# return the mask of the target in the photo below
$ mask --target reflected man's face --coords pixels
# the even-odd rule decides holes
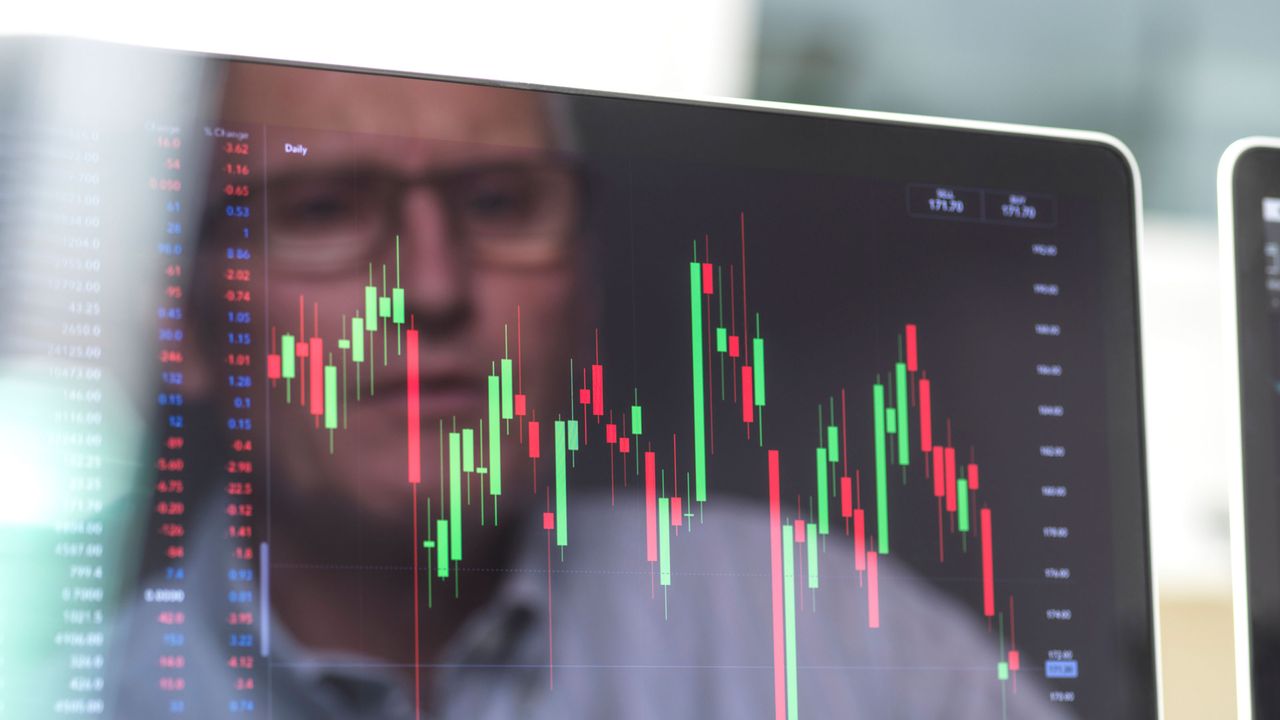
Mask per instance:
[[[406,320],[420,331],[423,463],[430,488],[437,468],[441,424],[477,427],[487,404],[487,377],[499,357],[516,357],[518,307],[520,342],[519,384],[531,407],[547,406],[552,383],[568,371],[561,368],[580,315],[577,235],[578,189],[574,173],[556,152],[548,110],[535,95],[520,91],[347,74],[236,66],[229,79],[225,116],[265,122],[266,175],[254,184],[267,211],[270,325],[276,334],[322,335],[331,348],[353,316],[363,315],[366,284],[392,288],[398,281],[405,290]],[[349,398],[356,373],[362,373],[362,401],[349,403],[331,455],[328,433],[318,429],[304,409],[273,401],[273,467],[287,478],[292,495],[361,511],[388,522],[405,522],[407,390],[405,359],[397,354],[394,332],[385,358],[381,342],[373,343],[363,368],[348,367]],[[368,364],[372,363],[376,394],[368,398]],[[521,467],[512,461],[507,472],[515,477]],[[343,128],[342,133],[306,128]]]

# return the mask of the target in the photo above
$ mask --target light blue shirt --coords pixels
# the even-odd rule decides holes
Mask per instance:
[[[539,516],[523,524],[515,558],[491,599],[467,618],[431,672],[424,717],[447,720],[604,718],[610,720],[662,718],[773,718],[774,710],[772,611],[768,513],[757,504],[719,497],[681,528],[671,528],[671,585],[664,590],[646,557],[644,504],[622,499],[612,508],[608,496],[574,496],[569,507],[569,544],[563,555],[551,544],[551,596],[547,585],[548,537]],[[822,541],[818,590],[796,581],[797,710],[799,718],[1065,718],[1063,708],[1048,702],[1046,688],[1025,663],[1015,683],[998,681],[999,640],[975,604],[962,604],[933,588],[916,573],[885,555],[879,564],[880,628],[869,629],[866,580],[855,569],[853,544],[835,528]],[[320,652],[301,646],[273,617],[269,669],[256,693],[256,716],[276,720],[401,719],[414,717],[412,689],[404,669],[354,654]],[[228,717],[224,702],[210,688],[229,688],[234,674],[227,666],[226,625],[220,611],[226,567],[217,532],[205,532],[189,565],[186,717]],[[166,716],[154,690],[154,663],[143,661],[126,666],[114,716],[133,718]]]

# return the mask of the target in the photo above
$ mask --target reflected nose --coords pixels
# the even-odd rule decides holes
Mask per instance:
[[[406,193],[401,209],[400,259],[403,285],[406,290],[406,303],[416,326],[426,334],[438,337],[457,331],[467,324],[472,312],[470,268],[461,239],[456,237],[445,205],[437,194],[426,188],[412,188]]]

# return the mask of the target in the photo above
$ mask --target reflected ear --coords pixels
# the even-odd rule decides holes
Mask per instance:
[[[202,275],[202,271],[211,267],[214,259],[206,248],[211,243],[200,243],[192,269],[192,279],[185,289],[186,294],[184,308],[186,348],[182,363],[185,392],[194,400],[209,400],[217,390],[219,363],[215,356],[216,342],[215,334],[217,325],[213,312],[216,303],[211,301],[214,290],[212,280]]]
[[[186,392],[194,400],[209,400],[215,392],[217,380],[217,363],[212,354],[214,339],[211,335],[213,328],[210,318],[202,314],[198,307],[200,303],[188,304],[188,325],[186,354],[183,360],[184,387]]]

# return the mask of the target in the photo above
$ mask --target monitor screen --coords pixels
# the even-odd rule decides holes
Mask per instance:
[[[1228,314],[1229,386],[1227,396],[1232,412],[1227,418],[1233,462],[1228,468],[1238,474],[1239,483],[1232,497],[1237,617],[1238,686],[1242,705],[1260,718],[1280,713],[1280,697],[1274,681],[1280,671],[1280,577],[1275,561],[1280,545],[1275,518],[1280,509],[1280,458],[1275,440],[1280,429],[1280,142],[1252,138],[1236,143],[1224,156],[1220,169],[1220,212],[1224,221],[1222,244]]]
[[[748,717],[1154,717],[1154,665],[1141,448],[1133,171],[1119,150],[1098,138],[605,95],[139,51],[35,45],[42,81],[14,71],[1,87],[18,99],[0,138],[17,162],[0,187],[0,295],[8,304],[0,340],[0,419],[8,468],[0,516],[6,605],[0,649],[0,711],[22,716],[337,718]],[[59,92],[50,78],[82,78],[83,92]]]

